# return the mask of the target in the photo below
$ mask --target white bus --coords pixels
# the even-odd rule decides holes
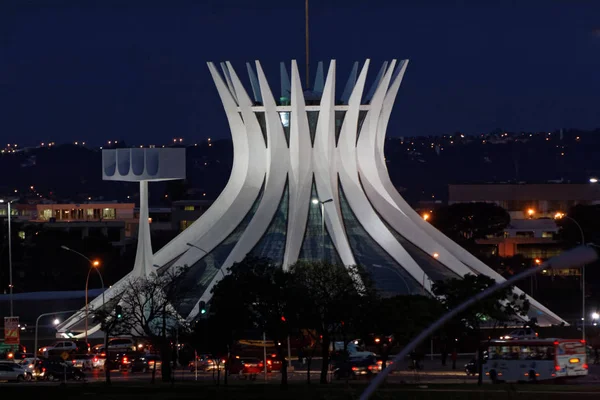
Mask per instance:
[[[532,382],[562,378],[570,378],[588,375],[588,368],[585,341],[574,339],[525,339],[523,340],[493,340],[485,343],[487,350],[484,357],[483,372],[492,382],[513,382],[528,381]]]

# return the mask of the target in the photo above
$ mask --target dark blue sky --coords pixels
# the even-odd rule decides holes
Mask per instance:
[[[207,137],[229,138],[224,113],[206,67],[206,61],[231,61],[241,74],[245,61],[260,59],[278,93],[278,62],[295,58],[304,63],[304,0],[110,1],[53,1],[5,0],[0,2],[0,143],[16,142],[26,146],[52,140],[58,143],[78,140],[101,145],[107,139],[123,139],[132,144],[162,143],[178,136],[191,143]],[[352,62],[370,57],[376,70],[384,60],[407,57],[411,60],[392,118],[389,136],[444,134],[459,130],[470,134],[487,132],[496,128],[533,131],[575,127],[585,129],[600,128],[600,2],[593,0],[436,1],[432,0],[313,0],[311,8],[311,38],[312,60],[338,59],[339,86],[344,83]]]

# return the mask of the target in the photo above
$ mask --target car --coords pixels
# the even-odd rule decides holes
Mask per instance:
[[[383,361],[381,357],[377,357],[377,361],[376,362],[378,367],[378,371],[382,371],[383,369]],[[386,368],[391,365],[394,364],[392,359],[388,357],[388,358],[386,361]]]
[[[224,371],[225,365],[226,360],[224,359],[219,360],[208,354],[197,355],[196,362],[191,360],[188,365],[189,371],[194,372],[197,367],[198,371],[210,371],[219,369]]]
[[[28,357],[18,361],[18,364],[22,366],[25,370],[30,372],[33,376],[34,364],[34,363],[36,359],[33,357]],[[38,364],[40,362],[39,358],[38,360]]]
[[[371,355],[366,357],[354,358],[350,358],[346,360],[342,360],[334,364],[333,374],[335,379],[350,378],[356,379],[359,377],[365,376],[369,378],[378,373],[381,367],[377,363],[377,359]]]
[[[67,363],[58,361],[44,360],[35,367],[36,372],[35,376],[39,379],[51,381],[58,380],[85,380],[85,374],[78,368],[73,367]]]
[[[537,339],[538,337],[538,333],[536,332],[531,328],[523,328],[515,330],[514,330],[507,334],[503,336],[499,336],[501,340],[524,339]]]
[[[156,367],[156,371],[160,372],[162,363],[160,356],[156,355],[142,354],[134,354],[132,355],[122,357],[120,367],[120,371],[126,371],[131,373],[136,372],[140,372],[145,373],[150,371]]]
[[[27,380],[27,375],[25,370],[16,364],[4,363],[0,363],[0,381],[12,381],[21,382]]]
[[[47,346],[38,349],[39,353],[44,356],[50,356],[55,355],[59,356],[64,353],[73,354],[86,354],[90,351],[89,343],[82,341],[59,341]]]
[[[114,338],[109,340],[107,345],[108,351],[135,351],[137,348],[136,344],[132,338]]]
[[[282,366],[282,362],[278,357],[276,353],[272,353],[267,355],[267,364],[271,371],[281,371]]]
[[[92,347],[90,352],[93,354],[100,354],[105,353],[105,351],[104,344],[98,344]]]
[[[476,359],[471,359],[468,363],[464,365],[465,373],[466,371],[467,376],[474,376],[478,375],[478,364]]]
[[[77,354],[72,357],[70,361],[71,361],[73,367],[79,368],[84,371],[87,370],[92,370],[93,368],[93,360],[94,356],[89,354]]]
[[[257,375],[264,372],[264,363],[261,359],[252,357],[247,357],[241,358],[235,357],[231,362],[229,368],[229,374],[232,375],[236,374],[240,376],[240,378],[245,379],[256,380]],[[270,368],[267,363],[267,372],[270,372]]]
[[[103,370],[106,359],[106,355],[100,354],[95,354],[92,359],[92,368],[94,369],[98,369]]]

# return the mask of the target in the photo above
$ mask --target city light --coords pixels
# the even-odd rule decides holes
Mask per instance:
[[[316,205],[319,204],[319,200],[315,198],[311,200],[312,204]]]
[[[53,323],[56,327],[56,325],[60,324],[60,320],[57,318],[53,320]]]
[[[542,260],[538,258],[537,257],[534,261],[536,265],[540,265],[542,262]]]
[[[434,254],[433,252],[433,257],[436,258],[440,257],[439,256],[439,255],[436,251]]]
[[[591,177],[589,180],[590,183],[597,183],[598,181],[598,179],[594,177]]]
[[[564,217],[565,215],[564,213],[560,212],[556,212],[554,216],[554,219],[560,219]]]
[[[535,210],[531,208],[527,210],[527,213],[529,217],[531,217],[535,214]]]
[[[428,213],[424,213],[422,216],[422,218],[426,221],[428,221],[430,218],[430,214]]]
[[[101,263],[100,262],[99,260],[96,260],[92,261],[92,266],[95,267],[99,267]]]
[[[600,314],[598,312],[594,312],[593,314],[592,312],[592,316],[591,314],[593,320],[598,320],[600,318]]]

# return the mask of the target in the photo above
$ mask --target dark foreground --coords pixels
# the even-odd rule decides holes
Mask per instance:
[[[159,383],[152,385],[145,383],[123,382],[115,383],[110,387],[101,382],[94,383],[62,385],[58,383],[47,383],[27,385],[15,385],[5,384],[0,386],[0,398],[5,399],[77,399],[81,400],[104,399],[143,399],[147,400],[186,399],[267,399],[300,399],[317,400],[358,399],[366,384],[359,382],[350,384],[338,383],[326,385],[293,383],[283,390],[278,385],[260,384],[238,384],[227,387],[219,387],[206,383],[179,383],[174,385]],[[465,399],[489,400],[594,399],[600,398],[600,386],[582,386],[570,385],[566,386],[544,385],[489,385],[477,388],[472,385],[394,385],[386,384],[372,399],[460,400]]]

